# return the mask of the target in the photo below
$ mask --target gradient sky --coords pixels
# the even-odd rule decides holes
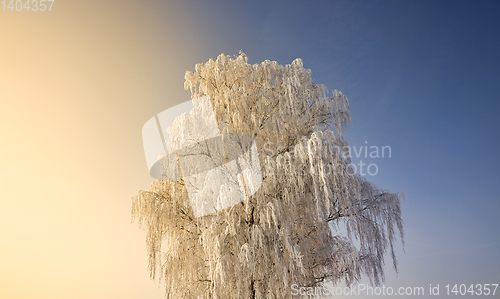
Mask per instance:
[[[140,189],[147,189],[153,179],[148,174],[142,145],[141,126],[156,114],[191,97],[183,88],[184,72],[222,53],[236,55],[241,49],[248,55],[250,64],[268,59],[287,64],[300,57],[316,82],[343,92],[350,100],[352,124],[344,133],[351,146],[391,146],[392,158],[354,159],[378,165],[378,175],[365,177],[383,188],[406,194],[403,208],[406,236],[405,253],[398,243],[399,274],[393,271],[388,260],[385,286],[397,287],[440,285],[442,294],[446,284],[500,283],[500,219],[499,131],[500,95],[500,1],[219,1],[67,1],[56,0],[50,12],[0,11],[0,154],[0,298],[121,298],[163,298],[164,290],[148,278],[145,233],[130,221],[131,197]]]

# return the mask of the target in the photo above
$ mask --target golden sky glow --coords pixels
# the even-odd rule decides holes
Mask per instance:
[[[191,38],[183,37],[178,29],[181,21],[187,18],[182,8],[169,3],[171,10],[162,10],[164,15],[157,15],[158,4],[118,1],[56,1],[50,12],[0,11],[1,42],[0,51],[0,134],[1,138],[0,233],[0,298],[163,298],[164,294],[148,277],[144,234],[137,225],[130,223],[130,198],[140,189],[146,189],[153,179],[149,177],[142,148],[141,127],[148,119],[164,109],[189,98],[189,94],[183,90],[184,72],[194,67],[194,62],[187,61],[185,57],[196,52],[196,42]],[[182,33],[190,32],[187,24]]]

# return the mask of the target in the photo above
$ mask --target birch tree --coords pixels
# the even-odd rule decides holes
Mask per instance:
[[[396,270],[395,243],[398,236],[403,241],[403,226],[400,203],[404,196],[381,189],[354,172],[346,149],[348,145],[341,132],[350,121],[348,99],[339,91],[328,92],[325,86],[313,82],[310,70],[304,68],[300,58],[283,67],[273,60],[251,65],[244,53],[234,57],[222,54],[216,59],[195,66],[195,70],[185,74],[185,89],[190,91],[193,99],[205,98],[209,100],[220,134],[243,134],[255,141],[262,182],[259,189],[236,204],[199,217],[194,212],[183,177],[173,180],[165,176],[153,182],[148,191],[139,191],[132,199],[132,218],[146,231],[150,277],[165,284],[167,298],[291,298],[291,284],[317,288],[327,282],[353,284],[365,275],[374,284],[380,284],[384,278],[384,258],[389,252]],[[168,133],[172,136],[182,135],[189,125],[180,123]],[[164,172],[174,163],[165,160]],[[346,228],[345,236],[339,232],[340,226]],[[357,240],[358,246],[354,246],[353,240]]]

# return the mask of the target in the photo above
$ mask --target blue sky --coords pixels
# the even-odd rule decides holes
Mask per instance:
[[[325,84],[330,90],[339,89],[350,99],[352,124],[344,133],[351,145],[392,146],[392,158],[369,161],[378,165],[380,173],[367,179],[394,192],[405,192],[406,200],[403,206],[406,234],[406,253],[399,252],[400,271],[396,278],[389,266],[386,285],[395,287],[455,283],[498,283],[500,279],[500,259],[498,255],[500,244],[500,199],[499,150],[500,106],[500,22],[498,18],[500,3],[492,1],[280,1],[224,2],[206,4],[189,2],[188,12],[203,42],[207,58],[215,58],[219,53],[236,54],[242,49],[253,64],[266,59],[275,60],[282,64],[289,63],[298,57],[302,59],[306,68],[310,68],[315,82]]]

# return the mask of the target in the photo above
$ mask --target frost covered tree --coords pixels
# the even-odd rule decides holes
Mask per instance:
[[[349,155],[345,153],[348,145],[341,132],[350,119],[348,99],[340,92],[334,90],[330,97],[326,87],[313,82],[310,70],[304,68],[300,58],[283,67],[273,60],[251,65],[244,53],[235,58],[221,54],[218,58],[196,66],[194,72],[185,72],[185,88],[190,91],[193,99],[207,98],[218,126],[214,128],[223,136],[230,134],[243,134],[255,141],[262,178],[261,188],[234,205],[215,210],[209,214],[197,217],[187,192],[187,182],[180,172],[180,179],[172,179],[166,174],[174,163],[165,159],[162,178],[153,182],[148,191],[140,191],[132,198],[132,217],[146,231],[150,276],[166,284],[166,298],[291,298],[291,284],[316,287],[328,282],[352,284],[365,275],[376,285],[384,280],[384,256],[390,252],[395,270],[398,266],[393,248],[398,234],[403,242],[403,232],[400,203],[403,196],[381,189],[353,172]],[[180,121],[168,132],[173,137],[171,147],[175,149],[175,136],[185,136],[185,131],[192,130],[193,123]],[[206,176],[205,187],[216,180]],[[346,237],[339,233],[340,227],[346,227]],[[357,240],[359,246],[354,246],[352,240]]]

